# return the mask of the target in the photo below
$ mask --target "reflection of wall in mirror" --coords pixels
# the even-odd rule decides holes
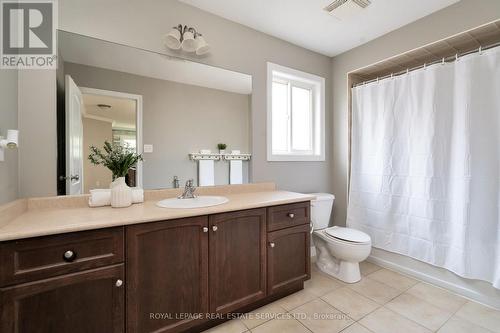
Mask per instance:
[[[148,189],[172,187],[172,180],[174,175],[178,176],[182,184],[188,178],[197,178],[197,167],[195,162],[189,160],[188,153],[204,148],[217,150],[217,143],[224,142],[228,144],[228,150],[237,149],[248,153],[250,146],[250,96],[246,95],[163,80],[66,62],[64,66],[65,73],[71,75],[77,84],[82,87],[108,90],[143,95],[143,142],[154,146],[154,153],[144,154],[143,175],[144,188]],[[225,162],[217,162],[215,169],[215,184],[227,184],[229,177],[229,165]],[[248,163],[244,163],[243,182],[248,182]]]
[[[18,115],[17,111],[18,107],[17,101],[18,91],[18,75],[17,70],[10,70],[2,69],[0,72],[0,100],[1,104],[0,119],[0,135],[5,136],[7,129],[18,129]],[[5,161],[0,162],[0,204],[15,200],[18,196],[18,154],[17,149],[9,149],[5,151]]]
[[[95,166],[87,158],[90,152],[89,147],[92,145],[101,148],[104,142],[105,141],[112,142],[112,122],[88,118],[83,117],[83,144],[84,148],[83,152],[84,162],[83,172],[84,176],[84,193],[89,193],[89,190],[99,188],[108,188],[112,180],[112,174],[110,170],[101,165]]]

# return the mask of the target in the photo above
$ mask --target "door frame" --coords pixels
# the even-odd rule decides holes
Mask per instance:
[[[142,95],[126,93],[109,90],[100,89],[85,87],[81,86],[83,87],[79,87],[82,93],[83,94],[87,94],[120,98],[127,99],[131,99],[136,101],[136,145],[138,154],[143,154],[143,99]],[[137,161],[137,187],[143,188],[143,161]]]

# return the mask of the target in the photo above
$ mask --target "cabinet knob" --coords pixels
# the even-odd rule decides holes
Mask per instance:
[[[203,227],[202,229],[204,233],[207,233],[209,229],[208,227]]]
[[[218,230],[218,228],[215,224],[213,227],[212,225],[212,229],[214,232]]]
[[[71,262],[75,260],[76,258],[76,253],[74,251],[70,250],[67,250],[69,251],[64,252],[63,256],[63,260],[67,262]]]
[[[274,242],[270,242],[269,244],[271,248],[274,248],[275,247],[275,243]]]
[[[116,280],[116,284],[115,282],[116,287],[121,287],[123,285],[123,281],[120,279]]]
[[[289,218],[293,219],[295,215],[293,214],[295,213],[289,213],[287,214]]]

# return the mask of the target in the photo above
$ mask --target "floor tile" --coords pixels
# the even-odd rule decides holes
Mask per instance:
[[[468,301],[466,299],[438,287],[436,287],[426,283],[419,283],[412,287],[405,292],[422,299],[438,307],[448,311],[455,312]]]
[[[377,309],[380,305],[364,296],[357,293],[351,289],[347,287],[342,287],[344,288],[337,289],[323,296],[322,295],[322,299],[334,307],[346,314],[350,317],[356,320],[360,319],[369,313]]]
[[[359,323],[375,333],[430,333],[431,331],[424,327],[410,320],[383,307],[382,307],[363,318]]]
[[[284,308],[285,310],[289,311],[301,305],[313,300],[317,298],[318,297],[314,294],[305,289],[290,295],[275,302],[280,306]]]
[[[251,332],[256,333],[310,333],[310,331],[306,328],[298,321],[292,318],[287,319],[274,319],[263,324],[251,330]]]
[[[247,313],[243,316],[242,316],[241,320],[247,328],[251,329],[256,327],[270,320],[279,318],[286,313],[286,310],[279,305],[279,304],[275,302],[262,307],[251,312]]]
[[[397,297],[385,305],[389,309],[412,320],[421,325],[433,331],[438,330],[453,314],[454,312],[446,311],[420,299],[420,298],[405,293]]]
[[[418,281],[409,277],[403,275],[390,270],[384,269],[380,269],[375,272],[368,275],[368,277],[379,282],[384,283],[392,287],[402,291],[405,291],[418,283]]]
[[[308,291],[316,295],[317,296],[321,296],[330,292],[343,286],[344,285],[340,283],[333,279],[320,274],[315,274],[311,279],[305,282],[304,288]]]
[[[360,267],[361,275],[365,276],[370,274],[381,269],[381,267],[377,265],[367,261],[362,261],[364,262],[360,262]]]
[[[341,333],[372,333],[372,332],[363,326],[358,323],[354,323],[354,324],[341,331]]]
[[[384,304],[402,293],[402,291],[391,287],[385,284],[371,279],[367,277],[363,277],[360,281],[354,284],[350,284],[349,288],[363,295],[380,304]]]
[[[349,317],[320,299],[316,299],[297,308],[290,312],[296,315],[296,319],[300,321],[305,326],[314,333],[334,333],[339,332],[355,322]]]
[[[490,308],[474,302],[468,301],[456,314],[456,316],[466,320],[477,325],[490,330],[497,333],[500,333],[500,311]]]
[[[453,317],[445,323],[438,331],[438,333],[492,333],[492,331],[488,330],[463,319],[457,317]]]
[[[248,331],[247,327],[243,324],[241,320],[237,319],[233,319],[222,324],[205,331],[203,332],[206,333],[242,333]]]

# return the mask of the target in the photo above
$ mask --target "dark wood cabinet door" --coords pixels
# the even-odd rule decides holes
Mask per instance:
[[[126,231],[127,245],[126,253],[127,275],[127,332],[178,332],[200,323],[195,314],[208,313],[208,216],[197,217],[128,226]]]
[[[306,280],[310,277],[310,225],[303,225],[268,233],[268,250],[267,254],[268,268],[268,293],[271,294],[277,293],[298,282]]]
[[[266,209],[254,209],[250,210],[219,214],[210,216],[210,309],[211,313],[227,313],[266,297]]]
[[[118,280],[124,281],[124,273],[123,264],[76,273],[0,289],[1,312],[0,323],[0,333],[47,333],[62,332],[81,333],[124,332],[124,286],[120,284]]]

